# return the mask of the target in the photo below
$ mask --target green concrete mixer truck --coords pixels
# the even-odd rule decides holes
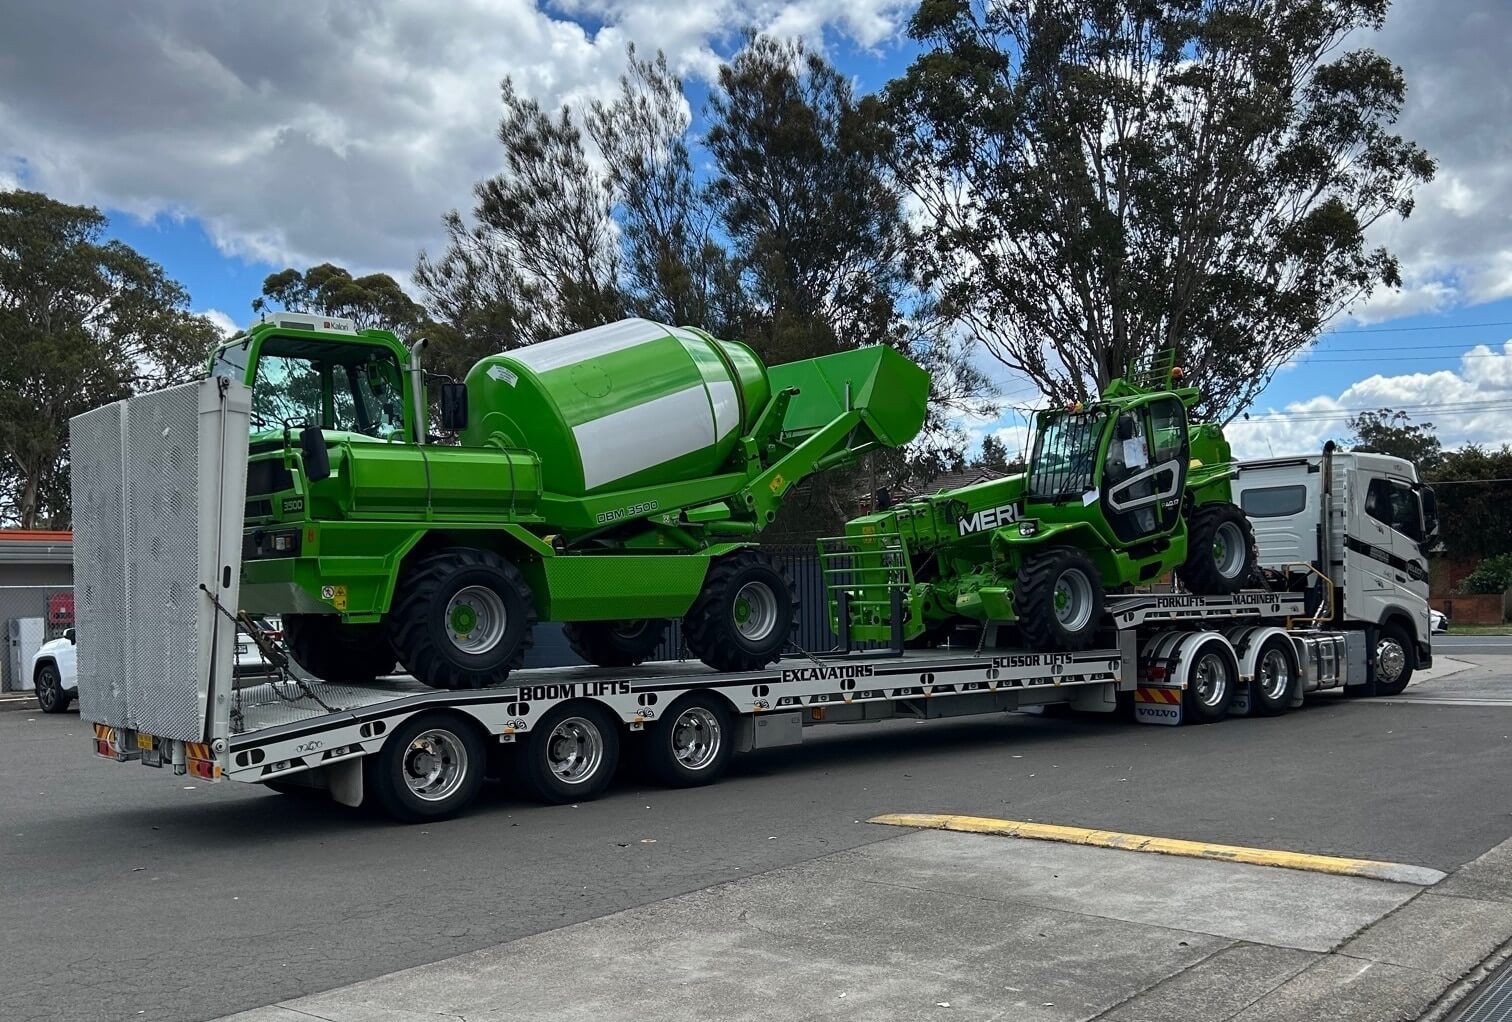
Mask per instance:
[[[753,544],[793,486],[812,474],[914,439],[925,419],[929,374],[889,348],[869,347],[767,368],[747,346],[694,329],[631,319],[484,358],[459,382],[440,383],[440,418],[457,443],[438,443],[428,433],[430,403],[420,341],[407,348],[392,334],[324,316],[276,314],[213,352],[209,370],[253,388],[240,603],[251,614],[281,616],[288,649],[305,670],[328,681],[358,683],[392,672],[396,662],[432,688],[496,686],[523,660],[537,619],[565,622],[568,641],[585,660],[603,666],[632,666],[650,657],[671,619],[682,618],[688,652],[718,670],[756,670],[776,660],[787,646],[797,609],[791,583]]]

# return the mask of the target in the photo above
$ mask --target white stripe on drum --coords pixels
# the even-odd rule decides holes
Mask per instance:
[[[715,443],[713,415],[704,385],[700,384],[578,425],[573,430],[583,464],[585,490],[589,490],[711,446]]]
[[[721,440],[740,425],[739,403],[736,390],[732,383],[721,381],[709,381],[707,386],[715,420],[716,436]]]
[[[592,358],[633,347],[668,336],[668,327],[647,320],[631,318],[542,342],[504,353],[508,358],[537,373],[541,373],[582,362]]]

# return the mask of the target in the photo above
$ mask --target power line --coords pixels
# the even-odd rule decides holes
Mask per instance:
[[[1441,330],[1485,328],[1512,326],[1512,321],[1489,321],[1478,323],[1448,324],[1433,326],[1379,327],[1338,329],[1325,332],[1322,336],[1357,334],[1390,333],[1395,332],[1423,332]]]

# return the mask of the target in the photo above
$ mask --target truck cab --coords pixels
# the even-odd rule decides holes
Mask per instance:
[[[1409,679],[1414,668],[1431,665],[1427,556],[1437,531],[1436,500],[1410,461],[1385,455],[1336,451],[1330,443],[1321,454],[1243,462],[1234,485],[1235,498],[1252,523],[1261,566],[1279,571],[1308,564],[1333,587],[1333,624],[1367,629],[1379,679],[1392,687]]]

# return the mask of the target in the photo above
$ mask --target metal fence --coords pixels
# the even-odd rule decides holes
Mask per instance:
[[[5,642],[4,656],[0,656],[0,691],[16,691],[30,688],[29,668],[32,654],[41,643],[60,636],[74,624],[74,607],[72,586],[0,586],[0,636]]]

